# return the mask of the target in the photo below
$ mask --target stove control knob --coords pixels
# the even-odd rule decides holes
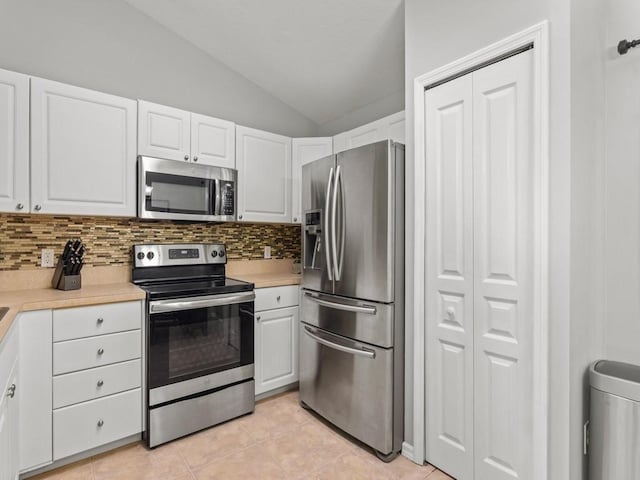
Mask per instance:
[[[225,251],[224,250],[220,250],[219,252],[219,256],[222,257],[226,256],[225,255]]]
[[[138,252],[137,257],[139,260],[143,260],[145,257],[145,253],[143,252]]]
[[[147,258],[148,260],[152,260],[154,257],[155,256],[153,252],[148,252],[147,254]]]
[[[212,257],[215,258],[218,256],[218,252],[216,251],[212,251],[211,254]]]

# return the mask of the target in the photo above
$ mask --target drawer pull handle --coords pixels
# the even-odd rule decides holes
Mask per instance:
[[[104,384],[103,380],[98,380],[97,385],[98,387],[102,387]]]
[[[97,324],[99,325],[103,323],[104,321],[105,320],[101,317],[97,319]]]
[[[100,427],[102,427],[104,425],[104,421],[101,419],[97,422],[97,426]]]
[[[97,355],[101,355],[104,354],[104,350],[103,348],[99,348],[97,352],[99,354]]]
[[[279,294],[276,299],[279,303],[281,299],[281,297]]]

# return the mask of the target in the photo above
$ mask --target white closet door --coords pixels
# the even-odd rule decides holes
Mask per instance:
[[[427,202],[425,215],[426,227],[426,354],[426,460],[458,479],[471,479],[473,473],[473,263],[472,146],[472,76],[467,75],[427,91],[425,95],[426,129],[426,159]]]
[[[474,282],[475,416],[475,478],[485,480],[532,479],[533,395],[533,271],[534,245],[532,125],[532,51],[527,51],[473,73],[474,181]]]

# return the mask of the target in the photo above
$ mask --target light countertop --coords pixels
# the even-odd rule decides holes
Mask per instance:
[[[291,285],[299,285],[301,281],[301,275],[299,274],[280,272],[276,272],[272,273],[254,273],[234,274],[229,276],[238,280],[254,283],[255,288],[261,288]]]
[[[68,291],[62,291],[51,288],[45,288],[25,290],[5,291],[0,291],[0,307],[7,307],[10,309],[0,321],[0,342],[4,337],[19,312],[47,309],[55,309],[93,305],[139,300],[145,299],[145,292],[130,282],[120,283],[85,286],[78,290]]]

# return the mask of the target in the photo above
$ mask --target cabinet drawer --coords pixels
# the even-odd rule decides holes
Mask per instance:
[[[112,442],[141,432],[142,419],[141,400],[141,390],[137,389],[98,399],[53,411],[53,459],[56,460]]]
[[[293,306],[297,306],[299,301],[299,286],[281,286],[279,287],[261,288],[255,290],[255,311],[260,311]]]
[[[53,346],[53,374],[57,375],[139,358],[141,354],[141,334],[140,330],[133,331],[56,343]]]
[[[56,310],[53,311],[53,341],[55,342],[137,329],[141,328],[142,315],[141,302],[134,302],[116,303]]]
[[[53,377],[53,408],[55,409],[133,389],[141,386],[141,361],[139,359],[125,362]]]

